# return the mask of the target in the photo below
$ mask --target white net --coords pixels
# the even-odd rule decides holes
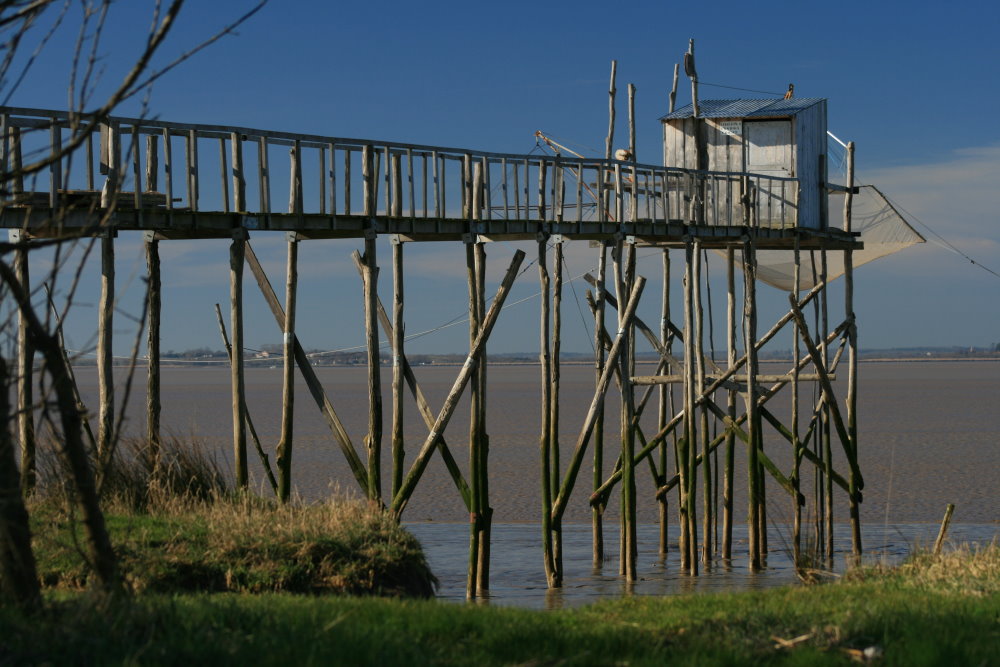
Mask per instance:
[[[864,248],[853,252],[853,262],[856,267],[925,241],[908,223],[875,186],[866,185],[860,187],[859,193],[854,196],[852,204],[852,229],[860,233],[860,239],[864,244]],[[757,254],[758,270],[757,274],[760,281],[783,290],[792,290],[794,283],[794,263],[792,253],[787,250],[758,250]],[[801,251],[800,289],[808,290],[820,282],[821,274],[820,252]],[[844,273],[843,252],[827,253],[827,280],[831,281]],[[830,197],[830,208],[829,215],[831,222],[842,219],[844,196]]]

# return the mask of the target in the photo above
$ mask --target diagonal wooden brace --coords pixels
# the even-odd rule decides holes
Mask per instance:
[[[460,396],[470,379],[488,339],[503,307],[503,303],[509,293],[525,255],[523,251],[517,250],[502,282],[467,358],[432,427],[398,492],[392,501],[391,509],[398,516],[403,510],[426,467],[427,463],[457,406]]]
[[[574,486],[596,419],[599,407],[602,403],[618,358],[624,348],[623,342],[628,328],[633,322],[640,297],[646,281],[641,275],[636,280],[630,295],[617,336],[608,357],[582,428],[573,454],[558,495],[553,504],[551,516],[554,523],[561,519]]]
[[[325,393],[320,382],[296,336],[294,340],[294,358],[313,397],[334,434],[355,478],[364,493],[368,492],[367,472],[347,434],[346,430]],[[246,241],[245,260],[255,277],[262,293],[280,328],[284,328],[285,317],[284,310],[248,241]]]
[[[469,486],[447,444],[442,434],[436,443],[448,470],[460,494],[467,509],[471,508],[471,494]],[[418,385],[414,374],[406,356],[402,354],[400,361],[403,371],[404,377],[417,404],[418,409],[428,429],[433,427],[435,418],[423,393]],[[378,317],[382,327],[388,339],[393,339],[394,328],[384,308],[382,301],[378,297],[377,302]],[[355,250],[351,256],[359,273],[363,271],[363,266],[360,253]]]

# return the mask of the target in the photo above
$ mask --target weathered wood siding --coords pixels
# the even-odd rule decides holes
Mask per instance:
[[[796,153],[795,157],[796,175],[800,180],[799,219],[799,226],[814,229],[826,228],[826,206],[825,183],[827,135],[827,110],[825,100],[798,112],[795,117],[793,136]]]

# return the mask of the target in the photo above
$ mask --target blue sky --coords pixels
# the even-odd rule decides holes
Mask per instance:
[[[763,97],[710,84],[780,93],[793,81],[798,96],[829,98],[829,128],[842,139],[856,141],[859,179],[878,185],[915,217],[984,265],[1000,272],[1000,222],[997,215],[1000,150],[997,29],[1000,11],[994,3],[836,3],[773,2],[766,5],[639,2],[623,7],[605,2],[499,3],[271,2],[247,23],[159,81],[149,100],[149,113],[162,119],[515,152],[534,149],[533,131],[542,129],[595,155],[602,153],[607,124],[607,88],[610,60],[619,60],[619,146],[626,135],[624,92],[627,82],[637,86],[638,158],[645,163],[661,160],[659,116],[665,112],[673,67],[694,37],[703,98]],[[999,279],[940,246],[930,243],[858,269],[856,302],[863,348],[939,345],[985,346],[1000,341]],[[178,241],[161,244],[164,266],[164,350],[220,345],[212,305],[228,301],[227,243]],[[359,243],[315,241],[301,247],[299,333],[306,348],[337,349],[362,344],[360,284],[347,256]],[[430,329],[465,312],[464,250],[456,244],[407,245],[408,332]],[[79,21],[74,8],[9,101],[10,105],[64,109],[70,56]],[[141,46],[151,17],[150,2],[115,3],[103,47],[101,92],[117,82]],[[221,0],[189,3],[161,55],[161,65],[214,32],[253,3]],[[537,351],[537,299],[505,311],[490,350],[496,352]],[[140,239],[123,234],[117,247],[122,311],[137,314],[143,267]],[[93,340],[98,281],[91,261],[68,330],[71,345],[83,349]],[[247,344],[253,347],[280,341],[280,333],[248,281]],[[567,287],[565,350],[586,351],[590,346],[574,302],[584,286]],[[460,325],[411,342],[411,351],[459,352],[468,342]],[[281,238],[258,235],[252,239],[277,287],[283,280],[284,250]],[[571,276],[592,268],[594,254],[582,242],[568,248]],[[491,281],[497,282],[515,246],[499,243],[489,248]],[[524,274],[511,299],[527,298],[537,290],[536,272]],[[115,348],[125,354],[132,342],[131,323],[120,317]],[[765,314],[777,317],[786,296],[767,288]],[[382,298],[390,299],[388,245],[383,245]],[[639,271],[658,276],[658,259],[642,261]],[[139,113],[139,99],[120,107],[122,116]],[[689,86],[682,80],[679,104],[689,102]],[[655,317],[651,295],[646,316]]]

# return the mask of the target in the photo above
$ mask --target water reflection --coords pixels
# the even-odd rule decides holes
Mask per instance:
[[[532,524],[498,524],[493,526],[491,581],[489,596],[478,603],[545,609],[561,609],[631,594],[657,596],[715,592],[737,592],[797,583],[788,545],[790,529],[782,526],[773,527],[769,533],[770,549],[767,568],[756,574],[748,570],[745,527],[734,527],[734,557],[731,562],[715,561],[711,569],[701,568],[701,576],[692,577],[679,572],[678,535],[671,529],[668,556],[662,560],[658,554],[658,526],[642,524],[638,531],[639,542],[638,581],[631,585],[618,575],[618,532],[609,530],[605,538],[606,561],[602,570],[593,569],[590,525],[564,524],[564,587],[548,590],[542,564],[539,526]],[[465,602],[468,532],[466,524],[413,523],[406,526],[421,540],[432,569],[440,580],[439,599],[455,602]],[[865,526],[865,561],[899,562],[915,548],[927,548],[933,544],[938,527],[931,524],[906,524],[890,526]],[[949,538],[952,543],[986,544],[1000,536],[998,524],[955,524],[950,527]],[[843,572],[850,551],[850,528],[844,524],[835,530],[835,572]]]

